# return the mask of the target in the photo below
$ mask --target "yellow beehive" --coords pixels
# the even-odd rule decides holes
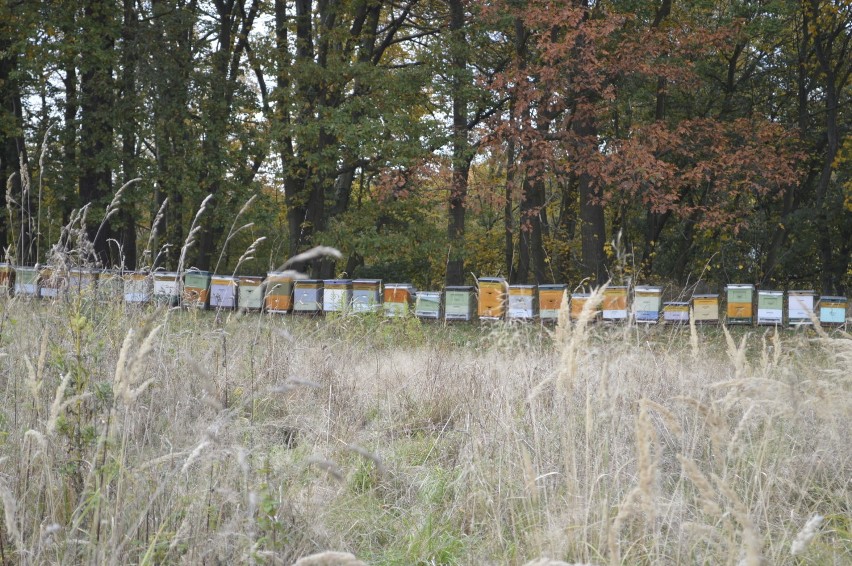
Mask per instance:
[[[579,319],[586,303],[590,299],[590,294],[584,293],[575,293],[571,295],[570,302],[570,309],[571,317],[574,321]]]
[[[719,296],[716,294],[702,294],[700,295],[694,295],[692,299],[693,307],[693,315],[696,323],[719,323]]]
[[[602,316],[603,320],[610,321],[623,320],[628,317],[627,302],[627,287],[623,286],[615,286],[605,289],[602,304]]]
[[[564,299],[567,285],[561,284],[552,284],[548,285],[539,285],[539,314],[540,318],[543,322],[550,321],[556,321]]]
[[[508,288],[507,282],[502,278],[489,278],[481,278],[477,281],[478,285],[478,314],[480,318],[493,319],[498,319],[503,317],[505,313],[506,307]]]

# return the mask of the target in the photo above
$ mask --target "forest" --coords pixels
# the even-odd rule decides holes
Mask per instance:
[[[0,232],[6,260],[21,265],[60,263],[131,269],[176,269],[185,250],[185,265],[220,273],[261,274],[311,246],[328,244],[341,250],[344,259],[299,266],[317,277],[377,277],[429,287],[470,282],[472,276],[500,275],[516,283],[632,281],[699,287],[734,282],[844,294],[852,287],[852,1],[843,0],[85,0],[76,2],[5,0],[0,4],[0,172],[7,191]]]

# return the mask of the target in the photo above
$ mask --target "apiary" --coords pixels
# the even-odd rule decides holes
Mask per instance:
[[[263,278],[258,276],[241,276],[237,278],[237,305],[240,309],[261,311],[264,306],[264,299],[266,284]]]
[[[846,322],[846,314],[848,302],[846,297],[838,296],[822,296],[819,300],[819,312],[820,324],[828,326],[841,325]]]
[[[537,314],[538,306],[538,294],[536,285],[511,285],[509,288],[509,296],[507,318],[515,320],[533,320]]]
[[[8,295],[14,291],[15,277],[15,270],[9,263],[0,263],[0,285],[1,293]]]
[[[634,291],[633,309],[635,321],[640,323],[653,324],[657,324],[659,320],[661,302],[662,288],[650,286],[635,286]]]
[[[605,289],[602,304],[602,318],[606,321],[614,321],[626,319],[628,315],[627,304],[627,287],[623,286],[615,286]]]
[[[754,320],[753,307],[754,286],[750,284],[729,284],[726,288],[727,302],[726,319],[728,324],[752,324]]]
[[[324,280],[323,309],[324,312],[344,312],[349,310],[352,306],[353,290],[352,280],[344,279]]]
[[[440,319],[442,314],[441,305],[441,292],[432,292],[420,291],[416,293],[415,311],[415,315],[420,318],[429,319]]]
[[[472,320],[475,309],[475,300],[474,287],[470,286],[449,286],[445,288],[444,299],[444,319],[448,321],[468,321]]]
[[[542,322],[550,321],[554,322],[557,321],[559,312],[567,289],[567,285],[561,284],[549,284],[545,285],[540,285],[538,289],[539,301],[539,315]]]
[[[169,306],[176,306],[179,302],[180,297],[179,286],[179,274],[175,272],[158,272],[154,274],[153,283],[153,297],[155,302]]]
[[[123,285],[124,301],[127,303],[146,303],[150,301],[152,296],[152,279],[148,274],[141,272],[130,272],[125,274]]]
[[[760,325],[774,325],[782,323],[783,315],[783,291],[761,290],[758,291],[757,322]]]
[[[44,267],[39,272],[39,296],[43,298],[50,298],[54,299],[58,298],[66,291],[68,282],[67,277],[51,267]]]
[[[386,316],[391,317],[407,316],[410,312],[413,301],[414,289],[412,285],[408,284],[387,284],[384,286],[383,299],[384,312]]]
[[[813,290],[790,290],[788,293],[788,325],[811,325],[812,321],[811,317],[816,314],[814,307],[814,298],[815,294]]]
[[[497,277],[486,277],[478,279],[478,315],[480,319],[502,319],[506,311],[507,299],[509,288],[505,279]]]
[[[15,295],[29,297],[38,297],[39,271],[34,267],[29,267],[23,266],[15,268],[15,281],[14,285]]]
[[[591,295],[587,293],[573,293],[570,298],[570,312],[572,320],[579,320],[582,312],[588,300],[590,300]],[[595,317],[594,313],[590,319],[590,320],[594,320]]]
[[[353,312],[378,312],[382,307],[382,297],[381,293],[382,281],[377,279],[358,279],[353,281],[352,286],[352,308]]]
[[[205,271],[200,271],[192,270],[185,273],[182,295],[182,301],[185,306],[205,309],[209,301],[209,296],[211,281],[211,276],[209,272]]]
[[[314,314],[322,312],[324,302],[324,288],[322,280],[298,280],[294,282],[293,303],[293,312],[308,314]]]
[[[663,318],[665,323],[670,324],[684,324],[689,322],[689,302],[666,302],[663,307]]]
[[[293,310],[294,285],[294,281],[292,277],[281,272],[269,272],[266,279],[265,306],[266,312],[273,313],[287,313]]]
[[[719,323],[719,295],[715,294],[701,294],[692,296],[693,316],[696,323]]]

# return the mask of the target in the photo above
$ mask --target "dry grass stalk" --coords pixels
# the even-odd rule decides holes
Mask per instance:
[[[751,517],[748,509],[733,489],[719,476],[712,474],[712,478],[719,491],[726,497],[730,504],[728,509],[741,527],[741,534],[744,556],[742,562],[743,566],[760,566],[762,559],[761,554],[763,543]]]
[[[821,524],[822,524],[824,517],[820,515],[813,515],[806,523],[802,529],[796,536],[791,545],[791,549],[790,551],[793,556],[797,556],[804,553],[817,533]]]

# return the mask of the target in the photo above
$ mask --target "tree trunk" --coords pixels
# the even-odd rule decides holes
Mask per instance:
[[[12,243],[17,262],[22,265],[28,265],[36,261],[33,252],[33,213],[31,205],[31,193],[27,182],[29,178],[27,152],[23,135],[23,117],[20,86],[17,77],[16,50],[12,48],[11,34],[4,31],[0,41],[0,180],[4,189],[8,190],[14,202],[7,202],[11,218],[5,214],[0,224],[0,244],[4,249],[11,235],[16,239]]]
[[[450,248],[450,253],[447,265],[446,285],[459,285],[464,282],[465,266],[465,208],[471,159],[468,132],[467,102],[464,81],[467,70],[467,49],[464,30],[465,22],[464,5],[462,0],[448,0],[450,15],[449,29],[450,33],[450,55],[452,103],[452,176],[449,200],[448,236]]]
[[[104,221],[105,210],[111,199],[113,191],[112,174],[114,162],[113,144],[114,94],[113,62],[116,30],[112,4],[101,0],[87,0],[83,9],[81,75],[81,113],[79,194],[81,205],[91,204],[92,209],[89,218],[88,232],[93,244],[95,255],[93,259],[101,265],[113,265],[118,258],[110,248],[109,240],[116,237],[111,221]]]

